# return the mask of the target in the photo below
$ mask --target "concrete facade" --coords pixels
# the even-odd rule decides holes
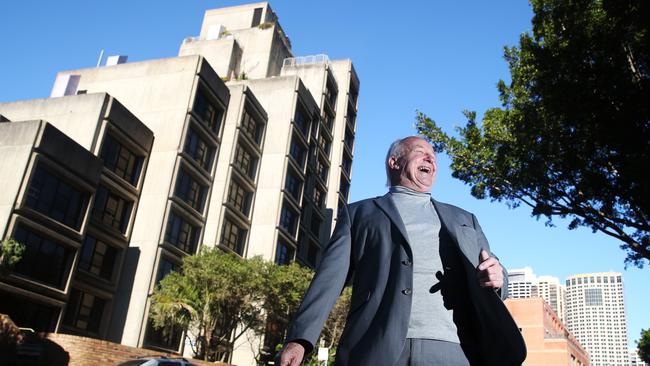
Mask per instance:
[[[626,317],[624,301],[624,290],[622,274],[615,272],[602,272],[598,273],[580,274],[569,276],[566,281],[567,292],[566,297],[566,326],[589,352],[591,364],[595,366],[629,366],[628,339]]]
[[[200,35],[183,40],[178,57],[59,72],[49,99],[0,103],[0,138],[0,167],[11,173],[2,183],[8,187],[0,193],[0,221],[4,237],[16,237],[17,222],[36,227],[66,250],[60,283],[54,284],[37,283],[24,268],[0,283],[0,292],[11,299],[0,307],[11,315],[27,305],[37,316],[22,321],[36,329],[77,334],[131,346],[183,353],[182,334],[173,331],[168,337],[153,329],[148,319],[150,295],[163,276],[178,268],[184,256],[196,253],[203,244],[248,257],[256,255],[283,265],[294,260],[314,268],[341,206],[347,202],[350,188],[359,80],[350,60],[303,62],[293,56],[290,43],[267,2],[206,11]],[[30,192],[39,160],[57,167],[56,174],[80,190],[85,205],[73,228],[33,213],[24,199]],[[250,344],[231,354],[234,364],[253,364]],[[53,154],[64,146],[75,151]],[[107,161],[107,150],[117,157]],[[262,343],[253,339],[253,348]]]
[[[2,149],[13,153],[3,154],[0,165],[8,164],[24,173],[4,177],[3,182],[11,181],[10,177],[18,178],[4,194],[2,209],[4,236],[29,244],[24,266],[43,265],[47,270],[19,268],[1,284],[13,299],[2,304],[7,313],[25,318],[20,320],[36,328],[110,339],[124,297],[119,285],[128,269],[123,266],[127,258],[154,135],[148,128],[115,99],[104,93],[65,97],[0,104],[1,113],[13,122],[0,124],[3,131]],[[25,143],[25,131],[37,132],[33,147]],[[44,118],[51,122],[20,122],[32,118]],[[50,276],[59,279],[55,284]]]
[[[527,357],[523,365],[528,366],[558,366],[562,365],[575,366],[586,366],[590,364],[587,352],[565,327],[557,315],[542,298],[519,298],[515,299],[507,299],[505,303],[510,313],[521,330],[527,349]]]

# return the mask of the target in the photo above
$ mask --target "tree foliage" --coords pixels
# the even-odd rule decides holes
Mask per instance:
[[[277,265],[271,262],[267,262],[264,268],[264,276],[266,283],[263,290],[263,301],[262,308],[267,317],[265,331],[265,344],[259,352],[256,358],[261,364],[273,360],[277,346],[283,342],[285,333],[292,318],[299,306],[303,296],[309,285],[313,276],[313,271],[294,262],[288,265]]]
[[[650,363],[650,328],[648,329],[642,329],[641,334],[641,338],[637,342],[638,350],[638,354],[642,361],[646,363]]]
[[[20,261],[25,250],[25,245],[22,244],[12,239],[4,239],[0,244],[0,278],[7,276],[9,272],[13,269],[14,265]]]
[[[243,259],[233,254],[226,253],[219,249],[205,249],[198,254],[185,257],[180,270],[171,273],[162,279],[152,295],[150,316],[156,328],[168,331],[179,328],[187,332],[196,358],[212,361],[227,361],[228,355],[232,352],[235,341],[248,334],[265,335],[271,336],[278,334],[281,338],[292,315],[296,310],[312,276],[312,272],[295,264],[279,266],[271,262],[267,262],[258,257]]]
[[[249,329],[258,329],[263,323],[262,313],[258,304],[262,302],[264,281],[261,268],[264,264],[258,257],[245,261],[233,254],[228,254],[218,249],[207,249],[196,255],[185,257],[180,271],[171,273],[163,278],[151,297],[151,308],[150,315],[156,328],[171,329],[179,327],[187,331],[196,357],[205,360],[223,360],[232,349],[233,343]]]
[[[544,216],[550,226],[553,217],[570,217],[569,229],[585,226],[618,239],[627,254],[626,262],[641,267],[650,257],[650,184],[648,171],[650,167],[650,21],[650,3],[642,0],[531,0],[534,13],[532,34],[522,34],[518,47],[505,48],[505,58],[510,68],[511,82],[499,81],[498,86],[502,107],[486,110],[479,126],[474,112],[465,112],[467,124],[458,130],[459,138],[449,136],[430,118],[419,112],[416,117],[417,129],[430,140],[437,151],[446,151],[452,159],[453,176],[470,185],[473,196],[506,202],[511,208],[524,204],[532,208],[532,215],[538,218]]]

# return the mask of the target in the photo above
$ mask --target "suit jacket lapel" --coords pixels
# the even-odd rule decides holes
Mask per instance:
[[[378,206],[389,218],[392,222],[398,229],[402,235],[406,244],[410,246],[408,243],[408,237],[405,226],[402,219],[393,201],[390,197],[390,193],[388,193],[383,196],[376,198],[374,201]]]
[[[459,248],[465,257],[476,267],[478,264],[478,254],[474,256],[476,249],[475,240],[473,241],[467,240],[459,240],[459,234],[462,239],[468,235],[458,231],[462,230],[462,226],[470,226],[466,223],[459,222],[456,214],[446,206],[437,201],[432,199],[435,208],[437,212],[443,228],[448,232],[452,240]]]

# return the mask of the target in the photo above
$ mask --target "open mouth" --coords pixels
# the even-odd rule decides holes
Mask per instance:
[[[431,168],[426,166],[421,166],[417,168],[420,172],[424,172],[428,174],[429,173],[431,172]]]

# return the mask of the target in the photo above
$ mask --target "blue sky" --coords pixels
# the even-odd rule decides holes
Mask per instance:
[[[276,1],[270,2],[292,43],[294,54],[300,56],[325,53],[332,59],[351,58],[361,81],[351,201],[385,193],[383,160],[387,146],[397,138],[415,133],[413,126],[416,109],[425,112],[448,131],[465,123],[461,111],[467,109],[480,113],[499,104],[496,84],[499,79],[508,80],[509,73],[502,55],[504,46],[516,45],[520,34],[530,30],[531,8],[525,1],[412,1],[402,2],[328,1]],[[198,35],[204,10],[245,3],[241,1],[124,1],[25,1],[1,1],[2,24],[0,42],[3,46],[0,58],[0,102],[48,97],[57,71],[94,66],[103,48],[106,55],[123,54],[135,61],[176,56],[183,38]],[[650,294],[645,285],[650,269],[624,268],[624,254],[616,240],[583,228],[569,231],[561,220],[553,229],[530,217],[530,211],[523,207],[511,211],[502,203],[474,199],[465,185],[451,177],[448,158],[443,155],[439,157],[439,173],[432,193],[437,199],[463,207],[477,215],[494,251],[508,268],[532,267],[537,275],[553,275],[564,281],[567,275],[590,272],[617,271],[624,275],[629,340],[632,347],[642,327],[650,327],[648,312]]]

